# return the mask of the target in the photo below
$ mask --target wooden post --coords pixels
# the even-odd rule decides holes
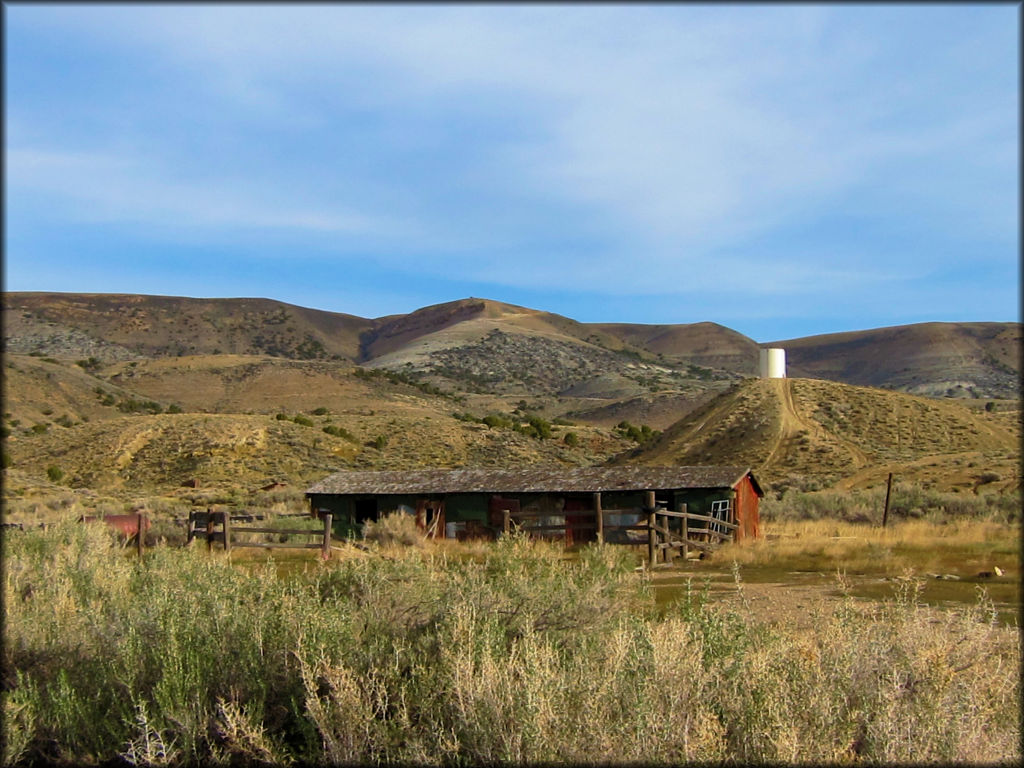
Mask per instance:
[[[684,516],[681,520],[681,528],[683,545],[682,550],[684,563],[686,562],[688,555],[688,519]],[[679,505],[679,511],[684,514],[687,512],[687,503],[683,503]]]
[[[195,522],[196,518],[194,510],[190,510],[187,522],[187,536],[186,545],[190,545],[194,539],[195,535]]]
[[[882,528],[886,527],[890,504],[893,474],[889,473],[888,475],[887,488],[884,506],[882,524]]]
[[[214,532],[215,522],[214,514],[211,507],[207,509],[207,524],[206,529],[207,547],[208,551],[212,549]]]
[[[324,522],[324,529],[322,551],[322,558],[325,560],[330,559],[331,551],[332,514],[327,514],[321,515]]]
[[[657,535],[655,527],[655,495],[653,491],[645,491],[645,506],[647,511],[648,525],[648,567],[651,568],[656,564],[656,541]]]
[[[225,552],[230,552],[231,546],[230,519],[230,511],[224,511],[222,514],[224,549]]]
[[[137,514],[137,552],[140,559],[143,555],[144,537],[144,524],[145,518],[141,512]]]
[[[510,534],[511,527],[510,510],[504,508],[503,513],[503,531],[506,536]]]
[[[601,493],[596,491],[593,495],[593,501],[596,519],[597,532],[596,536],[598,544],[604,544],[603,521],[603,515],[601,499]]]
[[[729,522],[735,523],[737,527],[732,530],[732,540],[734,543],[739,541],[740,532],[739,517],[738,490],[734,488],[732,492],[730,516]]]

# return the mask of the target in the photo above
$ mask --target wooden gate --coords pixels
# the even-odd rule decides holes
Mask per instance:
[[[257,526],[235,526],[232,521],[252,521],[253,515],[232,515],[228,512],[216,512],[208,510],[204,512],[191,511],[189,515],[188,524],[187,545],[198,537],[205,537],[208,549],[212,549],[214,542],[219,540],[225,552],[230,552],[232,547],[317,549],[321,550],[322,557],[326,559],[330,558],[332,514],[323,514],[319,516],[323,523],[322,530],[314,529],[276,528]],[[237,534],[246,533],[273,534],[289,538],[295,536],[316,537],[322,540],[318,543],[260,542],[236,539]]]

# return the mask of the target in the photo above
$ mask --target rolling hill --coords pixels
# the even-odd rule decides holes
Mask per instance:
[[[172,357],[193,354],[263,354],[296,359],[336,359],[355,360],[359,355],[359,335],[373,326],[372,322],[355,316],[309,309],[267,299],[196,299],[179,297],[109,294],[9,293],[5,294],[3,318],[6,348],[9,352],[57,357],[93,356],[104,361],[123,360],[141,357]]]
[[[653,445],[630,452],[621,461],[654,465],[735,463],[751,466],[768,485],[776,488],[813,481],[813,486],[868,487],[885,483],[888,472],[942,490],[960,489],[1002,491],[1020,488],[1019,449],[1020,434],[1019,413],[993,413],[971,408],[957,400],[943,400],[813,379],[750,379],[722,394],[669,427]]]
[[[710,389],[700,383],[756,375],[758,346],[785,347],[791,375],[935,396],[1012,399],[1019,396],[1021,325],[1017,323],[927,323],[759,343],[723,326],[705,322],[663,325],[582,323],[551,313],[475,297],[427,307],[405,314],[372,319],[306,308],[267,299],[215,299],[109,294],[12,293],[3,296],[4,335],[7,352],[71,359],[94,357],[103,362],[207,354],[263,355],[296,360],[332,360],[419,373],[462,389],[473,388],[502,394],[540,392],[554,396],[577,387],[567,396],[630,398],[652,391],[672,391],[674,382],[685,381],[698,385],[697,399]],[[602,375],[622,376],[640,385],[632,391],[606,379]]]
[[[918,394],[955,397],[1019,397],[1020,377],[1021,326],[1017,323],[924,323],[913,325],[817,336],[773,342],[768,345],[786,348],[788,367],[792,376],[827,379],[846,383],[887,388]]]
[[[266,299],[197,299],[152,296],[16,293],[4,295],[4,412],[5,498],[75,486],[120,495],[176,492],[187,479],[209,488],[258,487],[274,479],[301,484],[343,467],[587,465],[609,462],[750,464],[768,487],[863,487],[883,483],[888,472],[943,489],[983,493],[1019,488],[1019,323],[934,323],[771,342],[786,349],[793,380],[754,380],[758,343],[716,324],[642,325],[579,322],[547,312],[476,298],[427,307],[408,314],[371,319],[298,307]],[[659,439],[639,447],[629,425],[665,430]],[[530,418],[549,424],[545,439],[530,430]],[[47,476],[50,466],[64,473],[58,483]]]

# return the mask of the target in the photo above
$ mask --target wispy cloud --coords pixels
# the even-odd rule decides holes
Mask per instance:
[[[158,168],[123,153],[67,152],[52,150],[14,149],[5,154],[11,194],[44,194],[47,199],[64,205],[72,219],[85,223],[105,223],[118,222],[181,229],[229,227],[235,230],[291,229],[311,233],[353,233],[390,231],[396,224],[353,212],[322,207],[296,207],[283,191],[256,189],[244,180],[218,180],[213,182],[175,178],[171,170]]]
[[[1017,251],[1017,109],[1015,12],[1011,8],[807,6],[314,6],[15,6],[7,10],[12,35],[37,40],[33,55],[65,45],[84,61],[129,62],[135,69],[98,78],[97,92],[31,90],[20,56],[10,70],[8,184],[42,202],[25,217],[143,224],[160,237],[181,226],[222,238],[271,229],[294,234],[296,250],[316,241],[319,253],[374,262],[405,276],[456,277],[501,289],[571,284],[576,290],[658,292],[692,297],[727,274],[743,276],[752,292],[786,301],[871,286],[906,285],[907,278],[962,259],[970,246],[997,261]],[[46,120],[55,94],[68,120]]]

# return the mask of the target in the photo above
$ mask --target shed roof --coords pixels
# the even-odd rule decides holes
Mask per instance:
[[[307,489],[306,494],[356,495],[475,493],[583,492],[715,488],[732,488],[751,472],[749,468],[734,466],[681,466],[671,467],[620,466],[616,467],[530,467],[514,470],[482,469],[421,469],[398,471],[341,471],[326,478]],[[759,496],[764,494],[751,473],[751,480]]]

